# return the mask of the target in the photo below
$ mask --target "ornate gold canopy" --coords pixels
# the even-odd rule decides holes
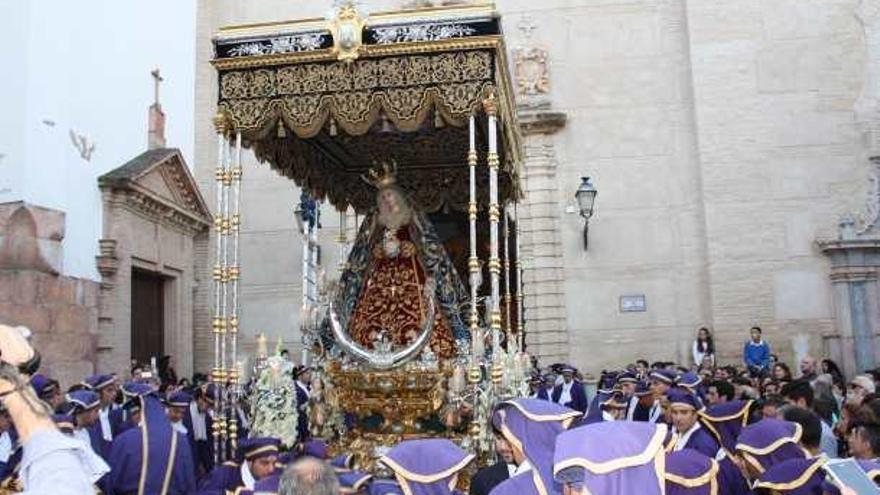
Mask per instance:
[[[218,72],[220,126],[231,133],[241,132],[244,143],[257,157],[319,198],[326,198],[339,209],[351,206],[362,211],[373,205],[373,190],[359,177],[377,163],[393,161],[398,165],[400,181],[420,208],[430,212],[446,206],[465,211],[468,199],[468,118],[477,116],[477,149],[487,150],[484,103],[491,98],[496,102],[499,126],[500,196],[502,202],[519,196],[517,165],[521,156],[520,139],[506,57],[498,19],[491,5],[372,14],[366,19],[351,6],[340,8],[334,18],[222,28],[214,39],[216,58],[212,61]],[[486,195],[486,174],[480,174],[480,195]]]

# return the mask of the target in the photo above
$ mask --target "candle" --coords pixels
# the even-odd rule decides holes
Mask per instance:
[[[257,337],[257,356],[261,358],[267,357],[267,340],[265,335],[261,332]]]

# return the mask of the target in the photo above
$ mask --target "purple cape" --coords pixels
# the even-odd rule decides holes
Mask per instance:
[[[739,436],[736,450],[758,473],[763,473],[775,464],[790,459],[802,459],[807,456],[804,450],[798,443],[802,434],[802,427],[797,423],[774,419],[763,419],[744,428]]]
[[[368,491],[369,495],[404,495],[400,485],[395,481],[388,479],[374,479],[370,485]]]
[[[493,414],[492,421],[494,426],[515,449],[521,451],[532,467],[531,477],[535,485],[533,492],[545,495],[561,493],[561,487],[553,480],[553,455],[556,436],[563,432],[572,421],[579,417],[580,413],[554,403],[536,399],[519,398],[500,403]],[[501,489],[506,482],[495,488]]]
[[[749,482],[743,475],[730,456],[725,454],[723,458],[719,461],[719,471],[718,475],[719,485],[719,495],[752,495]]]
[[[198,495],[225,495],[229,492],[233,492],[245,486],[241,476],[241,465],[231,461],[215,467],[208,476],[201,480],[198,491]]]
[[[718,488],[718,478],[719,466],[715,460],[696,451],[688,449],[667,454],[665,468],[666,495],[716,495]]]
[[[684,445],[684,449],[690,449],[699,452],[708,457],[713,458],[717,455],[719,448],[718,443],[712,435],[701,426],[692,433]],[[667,447],[667,452],[672,452],[674,445],[672,442],[674,436],[670,435]]]
[[[598,423],[565,432],[557,437],[554,458],[554,476],[569,468],[581,468],[584,472],[584,482],[589,493],[608,495],[660,495],[664,493],[663,466],[665,458],[663,443],[666,433],[666,426],[651,423],[616,421]]]
[[[402,489],[408,495],[451,495],[455,486],[458,472],[473,460],[474,456],[465,452],[448,439],[421,439],[401,442],[380,458],[380,461],[393,470]]]
[[[741,401],[737,400],[713,406],[699,413],[699,420],[708,431],[712,433],[723,449],[730,455],[734,452],[738,436],[744,427],[748,425],[750,411],[753,401]]]
[[[113,493],[139,492],[146,493],[188,494],[195,490],[195,481],[191,453],[184,436],[174,431],[171,427],[163,407],[155,396],[149,394],[135,399],[141,401],[142,423],[139,427],[129,429],[114,440],[110,457],[110,486]]]
[[[373,476],[369,473],[354,471],[344,473],[338,474],[338,477],[340,485],[340,492],[343,494],[352,494],[357,493],[364,489]]]
[[[825,474],[821,467],[826,461],[824,458],[802,459],[791,459],[777,463],[768,469],[759,479],[755,485],[756,490],[765,489],[775,493],[790,495],[821,495],[823,482]]]

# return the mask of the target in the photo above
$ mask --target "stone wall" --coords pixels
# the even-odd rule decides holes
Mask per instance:
[[[85,376],[94,372],[95,368],[98,321],[98,282],[58,275],[63,257],[62,242],[64,235],[64,213],[19,202],[0,204],[0,323],[27,326],[33,333],[32,342],[42,355],[41,371],[59,380],[64,388],[79,381]]]
[[[549,83],[544,97],[551,109],[568,117],[564,129],[527,136],[523,186],[528,194],[521,210],[529,344],[543,360],[569,359],[583,369],[594,371],[643,357],[689,362],[689,347],[698,325],[715,329],[722,362],[738,362],[749,325],[760,324],[773,347],[789,362],[806,352],[825,354],[827,337],[836,333],[829,261],[814,241],[834,237],[839,216],[864,210],[871,170],[858,126],[876,127],[877,99],[862,99],[873,108],[859,116],[853,110],[871,67],[857,10],[876,12],[877,0],[744,1],[626,0],[498,0],[507,46],[546,49]],[[287,334],[298,309],[299,244],[280,208],[292,208],[296,190],[264,168],[257,168],[244,196],[265,195],[246,207],[252,231],[246,234],[244,318],[252,318],[245,332],[265,330]],[[203,189],[211,191],[216,144],[210,121],[216,107],[216,78],[210,63],[210,35],[220,26],[323,15],[331,2],[290,3],[278,0],[255,4],[201,1],[199,11],[196,122],[197,173]],[[577,213],[573,197],[583,175],[590,175],[599,191],[587,252],[581,244],[583,221]],[[620,312],[620,296],[645,295],[647,311],[634,313]],[[374,10],[399,8],[402,1],[386,0],[369,3]],[[336,235],[328,224],[325,239]]]

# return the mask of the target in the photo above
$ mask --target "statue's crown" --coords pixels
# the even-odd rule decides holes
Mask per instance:
[[[369,184],[379,189],[389,187],[397,183],[397,165],[393,160],[390,162],[384,162],[380,165],[374,163],[374,168],[368,171],[367,175],[361,177]]]

